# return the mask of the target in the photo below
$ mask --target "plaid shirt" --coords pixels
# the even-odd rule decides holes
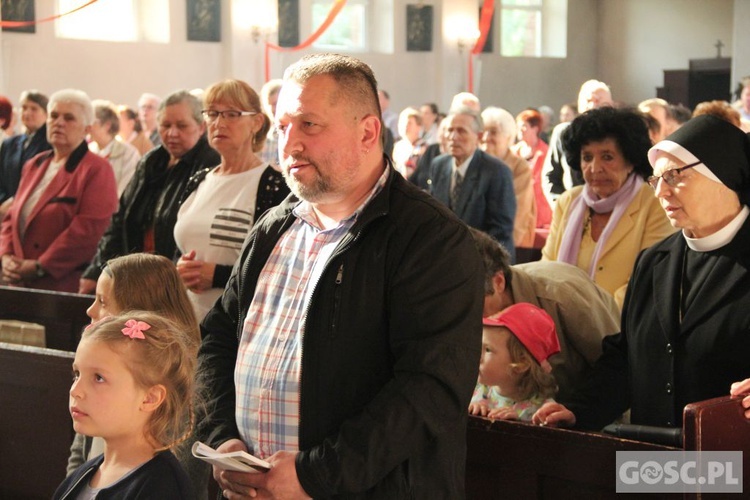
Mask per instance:
[[[303,201],[292,211],[297,218],[276,244],[259,277],[251,304],[244,322],[235,371],[236,403],[236,420],[241,437],[251,452],[263,459],[280,450],[298,451],[299,400],[301,365],[301,350],[307,311],[314,289],[336,247],[351,228],[364,207],[384,187],[389,170],[385,169],[369,196],[350,217],[341,221],[335,228],[321,230],[317,225],[317,220],[309,203]]]

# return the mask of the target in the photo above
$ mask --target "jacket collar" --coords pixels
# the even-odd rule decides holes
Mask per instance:
[[[205,153],[206,150],[215,151],[209,147],[205,132],[198,140],[195,145],[178,160],[178,163],[184,163],[193,164],[199,161]],[[159,161],[150,162],[148,164],[157,165],[167,164],[163,162],[168,162],[170,157],[170,153],[163,144],[162,144],[149,151],[144,158],[153,156],[157,156]]]
[[[79,146],[71,153],[66,162],[65,169],[68,173],[73,173],[83,158],[89,151],[88,145],[84,139]],[[54,154],[54,149],[46,153],[38,156],[35,162],[35,166],[38,167],[42,165],[46,160],[51,159]]]

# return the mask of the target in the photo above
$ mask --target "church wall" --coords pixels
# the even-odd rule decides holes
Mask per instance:
[[[603,3],[599,29],[597,58],[603,81],[611,85],[614,99],[628,103],[634,103],[656,96],[656,87],[663,86],[663,69],[688,69],[690,59],[711,58],[718,54],[714,45],[718,39],[723,43],[722,53],[724,57],[731,56],[733,48],[733,0],[607,0]]]
[[[717,38],[724,42],[723,54],[732,54],[733,46],[744,47],[737,64],[743,74],[750,74],[748,36],[732,22],[734,8],[742,8],[746,19],[750,6],[742,0],[568,0],[567,59],[504,58],[495,53],[478,56],[475,90],[484,105],[502,105],[514,114],[529,106],[549,105],[555,108],[575,99],[580,82],[593,77],[611,83],[616,99],[633,102],[655,95],[655,87],[662,85],[662,69],[685,68],[690,57],[713,57]],[[263,43],[253,43],[244,29],[232,26],[232,2],[223,2],[223,42],[186,42],[185,0],[170,0],[170,44],[116,43],[55,39],[53,23],[39,24],[35,35],[0,33],[0,91],[15,101],[22,90],[33,87],[48,93],[64,87],[81,87],[94,98],[108,98],[116,102],[134,105],[143,90],[163,95],[178,88],[204,87],[222,78],[240,77],[259,90],[263,82]],[[382,87],[391,92],[393,109],[434,101],[446,109],[453,94],[467,88],[467,55],[458,51],[453,20],[458,16],[478,16],[478,0],[426,0],[434,7],[435,33],[432,52],[406,52],[406,5],[413,0],[382,0],[393,3],[393,53],[375,52],[356,55],[372,65]],[[284,68],[304,53],[271,53],[271,77],[280,77]],[[52,0],[36,1],[37,19],[54,15]],[[309,27],[301,33],[303,40],[309,33]],[[309,0],[301,0],[301,12]]]

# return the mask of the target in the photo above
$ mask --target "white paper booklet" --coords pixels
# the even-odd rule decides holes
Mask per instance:
[[[243,451],[238,451],[222,453],[197,440],[192,447],[192,454],[197,458],[217,466],[226,470],[242,472],[266,472],[271,469],[271,464],[248,453]]]

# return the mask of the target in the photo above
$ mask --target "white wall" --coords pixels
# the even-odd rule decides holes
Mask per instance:
[[[747,25],[750,18],[750,1],[746,0],[734,0],[733,43],[734,51],[733,49],[732,87],[731,91],[734,91],[741,78],[750,75],[750,30]]]
[[[611,86],[614,99],[627,103],[637,103],[644,99],[656,96],[656,87],[663,87],[663,69],[688,69],[689,59],[712,58],[716,56],[715,42],[720,39],[724,44],[722,51],[723,57],[732,56],[733,48],[733,0],[607,0],[602,5],[598,39],[598,65],[601,69],[602,79]],[[745,31],[748,17],[742,18]]]
[[[662,69],[686,68],[689,59],[715,56],[714,42],[720,38],[725,43],[724,54],[730,55],[737,46],[735,64],[741,75],[750,74],[750,34],[743,24],[750,14],[750,0],[568,0],[568,59],[503,58],[496,53],[479,55],[481,74],[474,87],[484,105],[502,105],[514,114],[529,106],[549,105],[555,108],[575,99],[581,82],[594,77],[612,85],[616,99],[633,103],[655,95],[655,88],[662,85]],[[133,105],[144,90],[164,95],[178,88],[204,87],[227,76],[245,79],[258,90],[263,82],[263,44],[254,44],[245,28],[237,28],[232,6],[241,0],[222,1],[222,43],[186,42],[185,0],[170,0],[170,44],[116,43],[56,39],[52,22],[38,25],[36,34],[0,33],[0,92],[15,100],[22,90],[34,87],[48,93],[64,87],[80,87],[93,96]],[[372,66],[382,88],[391,92],[393,109],[434,101],[445,109],[454,94],[467,88],[467,55],[459,53],[456,43],[455,19],[460,16],[478,19],[479,0],[428,0],[423,3],[434,5],[433,50],[429,52],[406,52],[406,5],[416,0],[373,0],[376,12],[384,12],[382,1],[393,2],[393,29],[394,54],[374,53],[356,54]],[[284,68],[307,52],[271,53],[271,77],[280,77]],[[37,0],[36,13],[38,19],[54,15],[53,0]],[[303,16],[301,40],[310,34],[309,19]],[[304,12],[310,0],[301,0],[300,12]]]
[[[580,84],[587,79],[598,77],[596,69],[596,45],[590,41],[595,39],[597,31],[596,13],[599,7],[599,0],[569,0],[569,19],[590,19],[578,26],[568,28],[568,59],[543,58],[539,59],[501,57],[498,53],[498,41],[494,43],[495,53],[480,55],[477,59],[482,76],[475,81],[475,91],[484,105],[499,105],[516,114],[527,107],[545,104],[558,108],[564,103],[575,100]],[[434,5],[434,39],[432,52],[406,52],[406,5],[415,0],[394,0],[395,47],[392,55],[371,53],[358,56],[373,67],[381,87],[389,91],[393,109],[399,109],[434,100],[444,110],[449,106],[452,96],[468,88],[468,56],[459,52],[456,40],[456,19],[470,17],[478,23],[479,3],[475,0],[427,1],[423,3]],[[272,55],[274,77],[280,77],[284,67],[298,58],[303,52]],[[496,15],[501,3],[496,1]]]
[[[2,33],[0,92],[16,99],[23,89],[36,88],[48,93],[63,87],[83,88],[93,97],[108,98],[116,102],[135,104],[140,93],[148,91],[163,95],[177,88],[204,87],[222,78],[231,77],[243,78],[257,89],[263,84],[263,45],[251,43],[248,31],[233,27],[231,2],[223,2],[223,39],[221,43],[186,42],[185,0],[170,0],[170,44],[98,42],[56,39],[52,23],[39,24],[35,35]],[[434,6],[433,47],[432,52],[406,52],[406,5],[413,0],[393,0],[394,54],[370,53],[357,55],[372,66],[381,86],[390,91],[394,110],[435,100],[441,107],[447,107],[453,94],[467,89],[467,55],[458,53],[454,21],[458,17],[478,18],[478,0],[426,1]],[[503,58],[496,54],[480,55],[481,76],[475,83],[475,90],[484,103],[504,106],[514,113],[528,106],[547,104],[557,107],[575,96],[580,82],[595,75],[595,45],[589,42],[596,36],[597,27],[594,19],[575,29],[568,29],[568,59],[525,59]],[[271,77],[280,77],[285,67],[309,51],[270,53]],[[598,0],[569,0],[570,19],[585,17],[598,9]],[[37,1],[37,19],[54,15],[52,0]],[[302,40],[310,34],[309,20],[304,15],[301,21]]]
[[[498,43],[495,39],[495,53],[482,55],[482,76],[479,94],[482,105],[496,105],[505,108],[512,113],[516,114],[526,108],[548,105],[557,110],[565,103],[575,101],[581,83],[592,78],[601,78],[596,62],[597,47],[594,42],[598,29],[598,11],[603,3],[596,0],[568,0],[567,58],[515,58],[501,57],[498,53]],[[495,2],[498,9],[501,2]]]
[[[8,95],[14,103],[23,89],[36,88],[49,95],[56,90],[69,87],[84,89],[93,98],[107,98],[119,103],[135,105],[141,93],[147,91],[162,95],[181,88],[204,87],[224,76],[226,62],[222,55],[224,43],[186,42],[186,12],[184,0],[170,0],[170,38],[176,42],[165,44],[140,42],[118,43],[55,38],[53,22],[39,23],[34,34],[4,32],[0,34],[2,70],[0,93]],[[53,0],[37,0],[36,5],[36,18],[42,19],[56,14]]]

